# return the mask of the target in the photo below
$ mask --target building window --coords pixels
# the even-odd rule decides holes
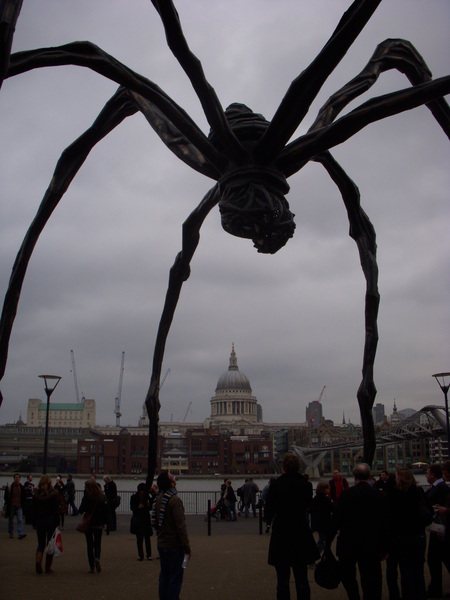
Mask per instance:
[[[202,441],[201,439],[193,438],[195,439],[191,439],[191,450],[197,452],[201,451],[202,449]]]
[[[218,445],[217,440],[208,440],[207,443],[207,451],[210,452],[218,452]]]

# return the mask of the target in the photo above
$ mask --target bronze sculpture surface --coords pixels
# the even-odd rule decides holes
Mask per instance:
[[[440,98],[449,93],[449,77],[433,81],[428,69],[414,47],[402,40],[388,40],[380,45],[364,70],[329,99],[306,134],[289,142],[321,87],[371,16],[380,2],[359,1],[352,4],[321,53],[292,84],[270,123],[241,104],[233,104],[224,112],[215,93],[204,77],[200,64],[187,46],[173,5],[169,2],[153,2],[163,21],[171,49],[187,73],[200,100],[211,129],[209,136],[205,136],[188,115],[153,83],[125,68],[92,44],[77,42],[61,47],[13,54],[5,72],[8,77],[42,66],[76,64],[91,68],[121,85],[90,129],[64,152],[57,166],[54,177],[18,257],[4,305],[0,345],[0,377],[4,374],[9,340],[25,271],[37,238],[68,185],[94,145],[129,115],[141,111],[170,150],[192,168],[218,182],[191,214],[183,226],[183,247],[171,270],[168,293],[155,348],[152,377],[146,403],[151,417],[152,439],[155,440],[159,408],[159,384],[166,340],[183,282],[189,277],[190,262],[198,244],[200,227],[212,207],[219,205],[224,229],[234,235],[251,238],[260,253],[275,253],[293,236],[295,225],[285,194],[290,190],[286,180],[311,160],[323,165],[342,195],[350,223],[350,234],[356,241],[366,282],[366,336],[362,380],[358,395],[365,438],[365,459],[371,463],[374,450],[373,426],[371,412],[376,392],[373,380],[373,367],[378,337],[377,329],[378,293],[375,233],[367,216],[360,206],[358,188],[330,153],[330,148],[342,143],[370,123],[426,103],[445,132],[449,134],[449,113],[447,104]],[[369,101],[338,119],[340,111],[372,85],[381,72],[396,68],[407,75],[414,87]],[[0,8],[15,5],[18,13],[20,2],[2,2]],[[149,474],[154,468],[155,446],[152,447]],[[4,57],[8,56],[8,37],[4,47]]]

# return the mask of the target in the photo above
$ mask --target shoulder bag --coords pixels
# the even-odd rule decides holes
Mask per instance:
[[[86,533],[89,529],[93,513],[85,513],[80,523],[76,526],[76,530],[82,533]]]

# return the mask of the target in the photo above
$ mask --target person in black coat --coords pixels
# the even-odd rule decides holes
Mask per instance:
[[[316,487],[316,496],[312,499],[310,508],[311,522],[311,530],[318,533],[317,547],[320,553],[324,550],[326,535],[330,527],[333,504],[328,495],[329,491],[329,483],[325,482],[319,482]]]
[[[447,543],[445,539],[440,539],[438,535],[430,532],[428,547],[427,561],[429,568],[431,578],[427,593],[429,598],[438,598],[442,596],[442,562],[450,573],[450,558]],[[446,506],[450,490],[443,478],[443,473],[441,465],[437,464],[430,464],[427,470],[426,475],[430,487],[426,492],[426,497],[429,507],[434,510],[435,505]]]
[[[106,527],[106,534],[109,535],[110,531],[116,531],[117,526],[116,521],[116,509],[118,506],[117,499],[118,501],[117,487],[114,481],[108,476],[104,476],[104,493],[106,497],[107,502]]]
[[[143,546],[145,541],[146,555],[147,560],[152,561],[151,542],[150,538],[153,534],[153,530],[151,524],[151,517],[150,513],[152,506],[152,499],[150,495],[146,493],[146,486],[144,482],[137,485],[137,492],[132,495],[130,499],[130,508],[132,512],[132,516],[130,524],[130,533],[135,534],[139,560],[143,562],[144,556]]]
[[[395,483],[388,495],[391,515],[391,529],[392,535],[389,555],[395,557],[399,565],[401,577],[402,598],[409,600],[425,600],[427,595],[424,574],[425,551],[426,547],[425,526],[431,522],[432,512],[427,505],[423,489],[417,485],[412,471],[406,468],[397,468]],[[390,592],[390,598],[394,597]]]
[[[94,567],[99,574],[101,571],[101,566],[100,562],[101,552],[101,547],[103,528],[106,521],[106,498],[96,480],[92,478],[85,482],[85,492],[79,509],[79,513],[83,514],[85,519],[89,516],[90,520],[88,529],[85,533],[87,548],[87,553],[90,570],[90,573],[94,573]]]
[[[232,486],[231,480],[227,479],[225,483],[225,489],[223,495],[225,505],[227,512],[226,518],[230,521],[237,521],[236,508],[237,497]]]
[[[326,538],[326,546],[330,547],[335,535],[339,532],[336,548],[336,553],[340,562],[342,582],[350,600],[359,600],[360,596],[358,584],[356,578],[356,565],[358,565],[363,593],[365,600],[381,600],[382,588],[382,579],[381,560],[386,557],[389,546],[389,511],[386,496],[369,485],[370,471],[370,466],[364,463],[359,463],[354,470],[355,485],[343,491],[334,509],[329,531]]]
[[[307,565],[315,562],[320,556],[306,517],[307,508],[310,500],[310,492],[306,480],[300,473],[300,463],[298,457],[292,453],[285,453],[282,462],[282,475],[270,485],[266,503],[265,517],[272,527],[268,558],[268,564],[275,566],[277,577],[277,600],[290,600],[290,588],[289,583],[291,568],[294,576],[298,599],[306,600],[310,599],[310,588],[307,575]]]
[[[36,573],[41,574],[43,571],[42,566],[43,554],[60,520],[58,492],[52,487],[51,478],[48,474],[44,474],[40,479],[39,483],[34,493],[32,503],[32,512],[31,510],[33,524],[36,529],[38,544],[36,554]],[[46,573],[52,573],[53,554],[46,553],[45,569]]]

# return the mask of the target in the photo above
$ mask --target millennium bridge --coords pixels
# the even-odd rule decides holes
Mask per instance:
[[[400,420],[388,428],[380,429],[376,434],[376,447],[389,446],[412,440],[424,438],[439,438],[447,435],[446,416],[444,406],[429,405],[424,407],[406,419]],[[358,450],[363,448],[363,437],[359,436],[349,441],[335,442],[319,446],[318,445],[307,447],[291,446],[292,450],[297,454],[306,468],[306,472],[313,476],[318,476],[318,466],[328,453],[341,449]]]

